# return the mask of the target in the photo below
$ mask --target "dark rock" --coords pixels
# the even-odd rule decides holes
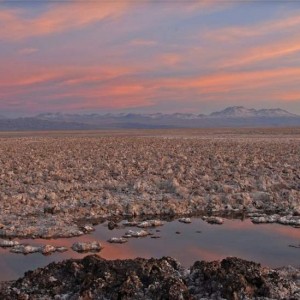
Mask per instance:
[[[231,299],[235,300],[242,299],[254,299],[261,297],[276,299],[297,299],[292,297],[293,294],[297,289],[291,281],[279,275],[281,274],[275,270],[260,267],[260,264],[255,263],[236,258],[228,258],[221,261],[207,262],[197,262],[192,266],[188,284],[190,288],[190,293],[194,295],[196,298],[207,297],[210,299]]]
[[[59,212],[60,210],[59,206],[57,205],[52,205],[50,204],[49,206],[49,204],[45,206],[44,209],[44,213],[47,214],[45,213],[51,214],[55,214]]]
[[[24,277],[15,282],[0,283],[0,299],[10,300],[21,299],[87,299],[172,299],[226,299],[230,300],[251,299],[300,299],[300,270],[291,267],[278,270],[263,268],[259,264],[236,258],[228,258],[221,261],[207,262],[201,261],[195,263],[189,271],[181,267],[177,261],[169,257],[158,259],[143,259],[106,261],[95,254],[80,260],[73,259],[58,263],[53,263],[44,268],[27,272]]]
[[[299,248],[300,250],[300,245],[289,245],[289,247],[294,248]]]
[[[55,295],[59,299],[57,295],[68,295],[67,299],[177,299],[191,299],[187,287],[181,277],[181,267],[173,258],[151,259],[144,259],[107,261],[95,255],[96,256],[88,256],[81,260],[69,260],[59,263],[52,263],[45,268],[27,272],[23,278],[0,290],[0,299],[19,299],[17,295],[24,294],[29,295],[29,299],[54,299]]]
[[[112,221],[108,222],[108,229],[111,230],[112,230],[118,227],[118,224]]]

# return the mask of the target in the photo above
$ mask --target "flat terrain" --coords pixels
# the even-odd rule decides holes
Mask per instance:
[[[289,224],[298,224],[300,211],[300,128],[285,128],[283,129],[237,129],[147,130],[64,132],[30,132],[0,133],[0,236],[5,237],[66,237],[84,234],[83,224],[96,223],[100,220],[114,216],[122,218],[130,216],[170,215],[195,214],[201,211],[212,213],[221,212],[242,212],[249,215],[268,213],[283,215]]]
[[[107,130],[90,130],[84,131],[80,130],[78,131],[74,130],[70,131],[0,131],[0,138],[17,137],[50,137],[48,136],[57,137],[63,137],[67,136],[74,137],[80,136],[85,137],[120,136],[126,136],[130,137],[137,136],[143,137],[144,136],[154,136],[159,137],[163,136],[184,137],[194,137],[217,136],[221,137],[228,136],[234,136],[239,137],[243,136],[250,137],[256,136],[257,137],[262,136],[267,137],[277,136],[286,137],[291,136],[300,138],[300,127],[267,128],[259,128],[214,128],[178,129],[131,129],[113,130],[115,129]]]

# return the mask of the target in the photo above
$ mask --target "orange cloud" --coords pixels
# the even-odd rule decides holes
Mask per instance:
[[[300,80],[300,68],[284,68],[282,69],[268,70],[262,71],[236,72],[218,73],[197,77],[193,77],[174,79],[162,79],[156,82],[157,87],[167,87],[175,89],[196,89],[213,92],[219,89],[223,92],[223,88],[229,91],[236,89],[245,88],[253,89],[255,87],[273,85],[279,81],[282,83],[294,80]]]
[[[130,65],[118,64],[114,65],[76,66],[53,65],[45,67],[34,64],[28,64],[24,62],[19,65],[17,61],[4,62],[0,71],[0,95],[3,100],[2,107],[4,107],[5,100],[9,107],[21,105],[22,101],[17,99],[33,99],[23,101],[23,107],[28,106],[30,101],[32,106],[40,107],[40,103],[47,103],[48,109],[63,108],[69,109],[117,108],[121,109],[126,108],[141,107],[159,105],[159,100],[168,101],[194,98],[189,101],[219,100],[221,94],[223,99],[230,99],[256,97],[279,100],[278,95],[284,95],[280,99],[284,101],[292,101],[298,95],[288,95],[284,92],[289,85],[300,83],[300,68],[281,68],[258,71],[246,71],[224,72],[212,71],[206,75],[198,75],[179,77],[184,64],[180,62],[183,56],[175,53],[168,53],[159,56],[152,63],[137,61]],[[172,77],[159,76],[159,71],[166,66],[175,67]],[[154,76],[141,76],[141,74],[151,75],[153,71]],[[274,91],[276,86],[276,96]]]
[[[40,94],[37,100],[36,97],[23,103],[24,108],[30,105],[38,107],[42,103],[47,103],[48,110],[59,106],[59,107],[68,109],[97,108],[122,108],[146,106],[154,104],[145,98],[149,95],[145,91],[143,84],[135,82],[136,80],[126,79],[127,75],[131,76],[136,69],[124,66],[117,67],[105,66],[86,67],[54,66],[46,68],[40,67],[34,65],[27,69],[25,64],[14,72],[4,72],[7,67],[10,71],[12,66],[6,66],[2,73],[0,70],[0,97],[3,99],[11,99],[3,102],[7,102],[7,106],[18,106],[22,105],[22,101],[18,100],[33,94]],[[59,99],[62,103],[57,105]],[[121,81],[119,77],[125,77]]]
[[[50,81],[53,80],[59,81],[59,85],[64,85],[68,86],[77,85],[85,83],[88,83],[115,78],[126,75],[131,74],[135,71],[135,67],[119,66],[89,66],[85,67],[77,66],[52,66],[46,67],[34,65],[23,64],[17,69],[13,63],[4,65],[2,71],[0,71],[0,87],[19,86],[28,86]]]
[[[248,38],[266,35],[268,34],[281,32],[285,30],[295,29],[297,34],[298,30],[298,26],[300,25],[300,18],[298,14],[293,16],[289,16],[285,18],[281,18],[274,21],[270,21],[245,27],[229,27],[215,30],[211,30],[205,33],[205,37],[215,40],[227,41],[231,41],[236,40],[242,38]]]
[[[130,42],[130,45],[137,46],[154,46],[158,44],[157,41],[144,39],[135,39]]]
[[[230,3],[230,1],[209,0],[202,0],[200,1],[188,1],[181,7],[180,11],[183,12],[183,11],[188,13],[195,12],[199,12],[208,13],[216,11],[222,10],[234,4],[235,3]],[[180,3],[180,1],[177,2]]]
[[[138,93],[143,92],[144,88],[142,85],[119,85],[109,91],[112,95],[130,95]]]
[[[166,53],[168,54],[164,54],[159,57],[158,60],[161,63],[168,66],[174,66],[181,62],[182,60],[182,56],[176,53]]]
[[[1,9],[0,16],[0,39],[5,39],[16,40],[29,37],[42,36],[54,33],[61,32],[68,30],[81,28],[93,23],[117,18],[124,14],[128,8],[137,5],[136,1],[81,1],[72,0],[68,1],[49,1],[44,4],[48,6],[48,10],[38,15],[40,16],[27,18],[25,9]],[[189,3],[183,3],[177,2],[172,6],[162,4],[160,10],[165,12],[162,16],[163,20],[170,15],[175,16],[197,12],[207,13],[222,9],[229,5],[218,1],[206,0],[201,1],[193,1]],[[156,44],[156,41],[137,39],[132,41],[133,44],[143,46],[151,46]],[[151,1],[145,0],[141,0],[138,4],[144,4],[147,10],[147,5],[152,5]]]
[[[289,101],[293,102],[300,101],[300,91],[295,91],[293,92],[287,92],[278,96],[278,98],[289,102]]]
[[[135,84],[127,83],[117,84],[119,83],[108,83],[102,87],[88,88],[80,88],[73,92],[73,97],[78,97],[85,100],[79,103],[71,104],[72,109],[78,109],[82,108],[87,109],[103,108],[108,109],[123,109],[150,106],[154,105],[152,101],[148,99],[151,93],[151,90],[145,88],[144,86]],[[65,106],[69,108],[69,104]]]
[[[61,82],[61,85],[71,86],[75,86],[80,84],[91,83],[95,83],[100,82],[104,80],[108,80],[122,76],[129,75],[136,71],[135,67],[117,66],[116,67],[112,66],[103,66],[101,67],[96,67],[74,68],[70,68],[66,73],[69,77]]]
[[[280,41],[274,44],[269,44],[262,46],[253,48],[245,51],[242,55],[238,55],[234,59],[228,60],[221,66],[223,67],[227,67],[231,66],[240,65],[250,64],[266,60],[273,59],[289,55],[294,54],[300,51],[300,39],[289,41]]]
[[[41,83],[56,79],[57,78],[63,74],[62,72],[47,72],[40,74],[36,75],[32,75],[26,78],[22,79],[21,79],[17,82],[14,83],[17,85],[22,85],[20,86],[27,85],[32,85]]]
[[[20,49],[18,52],[19,54],[24,55],[30,55],[39,51],[39,49],[35,48],[23,48],[25,49]]]
[[[25,15],[26,11],[18,9],[3,9],[0,13],[0,39],[10,39],[15,40],[35,36],[41,36],[73,29],[84,27],[90,24],[108,19],[119,17],[126,9],[129,5],[125,1],[119,2],[115,2],[111,1],[98,4],[94,2],[85,3],[81,3],[73,1],[72,3],[61,3],[50,6],[48,10],[37,17],[29,19]]]

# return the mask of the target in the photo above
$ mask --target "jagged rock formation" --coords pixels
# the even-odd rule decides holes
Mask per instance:
[[[10,300],[29,299],[33,300],[54,299],[83,299],[87,300],[98,299],[192,299],[226,299],[230,300],[247,299],[300,299],[300,271],[296,269],[272,270],[267,268],[263,268],[258,264],[235,258],[228,258],[221,261],[209,262],[196,262],[189,270],[185,269],[174,259],[167,257],[159,259],[143,259],[107,261],[97,256],[88,256],[81,260],[69,260],[59,263],[53,263],[44,268],[33,271],[27,272],[24,277],[14,282],[4,283],[0,286],[0,298]]]

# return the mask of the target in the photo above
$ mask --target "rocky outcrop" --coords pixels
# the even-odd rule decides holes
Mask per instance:
[[[207,262],[196,262],[192,267],[187,282],[191,294],[197,299],[203,298],[206,299],[234,299],[232,300],[245,299],[299,299],[300,295],[300,271],[298,270],[295,278],[293,279],[286,277],[283,271],[268,269],[270,268],[262,268],[259,264],[235,258],[228,258],[221,261]]]
[[[33,271],[27,272],[24,277],[14,282],[0,284],[0,298],[10,300],[30,299],[34,300],[53,299],[83,299],[87,300],[96,299],[182,299],[226,299],[230,300],[247,299],[300,299],[300,270],[291,268],[276,270],[263,268],[258,264],[235,258],[228,258],[221,261],[209,262],[196,262],[189,270],[182,268],[176,260],[166,257],[159,259],[140,259],[107,261],[95,255],[88,256],[81,260],[69,260],[59,263],[53,263],[44,268]]]
[[[187,299],[189,294],[188,289],[183,280],[180,271],[180,265],[174,260],[170,258],[164,258],[159,260],[153,259],[148,260],[144,259],[107,261],[102,259],[97,256],[89,256],[81,260],[70,260],[56,264],[54,263],[43,269],[39,269],[35,271],[26,273],[25,277],[13,283],[8,287],[0,292],[0,298],[5,299],[76,299],[83,299],[160,299],[163,297],[171,299],[178,299],[182,295]]]

